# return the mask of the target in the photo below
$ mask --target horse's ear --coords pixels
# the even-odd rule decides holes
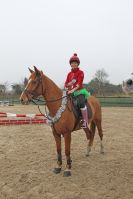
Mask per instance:
[[[32,73],[34,72],[32,69],[28,68],[31,74]]]
[[[43,75],[43,71],[40,71],[41,75]]]
[[[39,75],[40,73],[40,72],[35,65],[34,68],[36,75]]]

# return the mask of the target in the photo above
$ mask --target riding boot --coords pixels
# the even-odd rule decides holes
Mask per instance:
[[[85,107],[80,109],[81,111],[82,116],[83,120],[81,120],[81,128],[87,128],[88,120],[88,113],[86,105]]]

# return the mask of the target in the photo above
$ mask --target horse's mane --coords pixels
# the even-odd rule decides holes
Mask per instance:
[[[43,73],[42,76],[44,80],[44,82],[47,86],[47,91],[53,92],[51,93],[56,96],[58,95],[62,95],[62,91],[60,87],[59,89],[59,86],[50,78]]]

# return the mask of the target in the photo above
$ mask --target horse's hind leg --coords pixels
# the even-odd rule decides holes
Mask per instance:
[[[85,131],[87,140],[87,151],[86,156],[89,156],[90,150],[91,152],[91,147],[90,143],[92,138],[92,133],[89,128],[84,128],[83,130]]]
[[[89,156],[89,154],[91,151],[91,147],[92,147],[95,134],[96,126],[94,122],[92,121],[90,125],[90,130],[89,128],[85,128],[84,130],[86,134],[86,136],[89,141],[87,145],[87,151],[86,156]]]
[[[104,147],[102,142],[103,140],[103,133],[102,129],[101,120],[97,120],[96,123],[96,127],[97,125],[98,132],[100,139],[101,142],[100,147],[100,153],[103,154],[104,152]]]
[[[53,134],[55,139],[57,152],[57,165],[54,169],[53,172],[57,174],[61,172],[62,165],[62,161],[61,146],[61,135],[56,133],[55,129],[54,131],[53,129]]]

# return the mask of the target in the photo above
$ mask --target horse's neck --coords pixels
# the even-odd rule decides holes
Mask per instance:
[[[44,91],[43,96],[46,101],[46,104],[48,108],[50,115],[53,116],[55,115],[61,104],[61,100],[56,100],[62,97],[62,93],[63,93],[61,89],[49,78],[46,76],[44,76],[43,79],[44,89],[45,87]],[[53,100],[52,102],[48,102],[52,100]]]

